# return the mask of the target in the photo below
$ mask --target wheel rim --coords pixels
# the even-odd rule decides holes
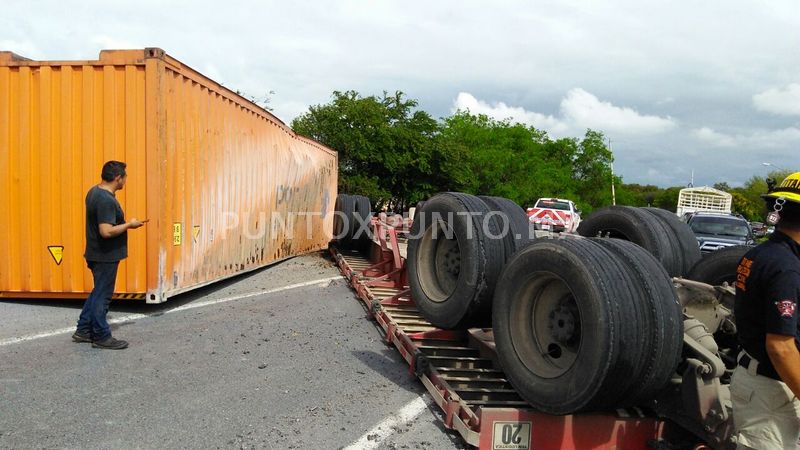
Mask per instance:
[[[427,228],[420,241],[417,257],[418,277],[422,290],[429,299],[438,303],[445,302],[455,290],[461,273],[461,246],[450,225],[440,221],[440,225],[434,224]],[[436,230],[441,229],[441,233]]]
[[[583,332],[580,310],[572,292],[566,282],[552,273],[535,273],[517,290],[517,299],[510,313],[510,328],[512,343],[520,360],[530,371],[543,378],[556,378],[570,370],[575,363],[580,352]]]
[[[631,241],[630,237],[625,233],[617,229],[612,228],[610,229],[601,229],[598,233],[600,237],[605,237],[624,240]]]

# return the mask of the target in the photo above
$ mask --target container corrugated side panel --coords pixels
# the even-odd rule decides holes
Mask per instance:
[[[85,297],[93,283],[83,260],[85,191],[98,182],[101,165],[111,158],[128,163],[128,184],[117,195],[128,217],[151,218],[146,228],[129,232],[129,258],[121,264],[115,291],[140,296],[147,292],[149,301],[163,301],[168,296],[249,270],[283,258],[324,247],[330,239],[336,187],[336,153],[312,141],[297,136],[272,115],[157,50],[103,51],[99,61],[39,62],[10,57],[0,51],[0,211],[7,219],[0,231],[0,297]],[[299,220],[288,230],[267,225],[277,211],[316,214]],[[64,245],[63,260],[59,266],[46,247]]]
[[[145,66],[133,58],[126,64],[109,64],[103,61],[42,62],[4,58],[0,54],[0,213],[4,218],[0,233],[0,296],[84,297],[93,284],[83,259],[85,224],[84,198],[87,190],[98,182],[102,163],[111,159],[127,161],[129,174],[126,188],[116,194],[128,216],[145,213],[145,197],[146,175],[144,153],[145,127]],[[130,258],[121,264],[115,291],[144,293],[146,289],[145,233],[131,233],[129,237]],[[49,246],[64,246],[60,265],[49,250]]]
[[[163,117],[165,164],[161,187],[164,191],[160,222],[168,226],[161,229],[159,282],[150,301],[269,264],[278,260],[326,247],[332,232],[332,215],[336,189],[337,154],[316,143],[297,136],[270,114],[165,55],[163,82]]]

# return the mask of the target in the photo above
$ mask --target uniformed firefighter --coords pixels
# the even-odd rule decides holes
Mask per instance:
[[[748,251],[739,264],[737,271],[735,313],[739,341],[743,350],[738,357],[739,364],[734,372],[730,386],[738,449],[796,449],[800,433],[800,348],[798,312],[798,298],[800,294],[800,171],[789,176],[778,187],[772,186],[764,197],[769,213],[767,221],[776,224],[775,231],[766,242]]]

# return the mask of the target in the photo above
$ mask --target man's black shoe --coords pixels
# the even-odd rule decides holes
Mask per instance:
[[[90,343],[92,342],[91,335],[87,333],[81,333],[76,331],[72,336],[72,340],[77,343]]]
[[[115,339],[114,337],[110,337],[102,341],[94,341],[91,346],[95,348],[108,349],[112,349],[116,350],[128,348],[128,343],[127,341]]]

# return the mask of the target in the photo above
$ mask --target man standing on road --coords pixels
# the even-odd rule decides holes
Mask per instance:
[[[113,293],[119,261],[127,257],[127,230],[142,227],[145,221],[139,221],[134,218],[125,223],[123,211],[115,196],[115,192],[123,188],[127,177],[125,170],[127,164],[117,161],[108,161],[102,168],[101,183],[91,188],[86,195],[86,247],[84,256],[93,275],[94,287],[83,307],[77,325],[77,329],[71,338],[76,342],[91,342],[93,347],[107,349],[127,349],[128,342],[113,338],[106,317]]]
[[[777,187],[764,196],[773,219],[777,219],[776,230],[768,241],[749,251],[743,258],[737,270],[735,312],[739,341],[743,349],[730,385],[734,422],[737,433],[738,449],[796,449],[800,433],[800,349],[798,310],[798,300],[800,296],[800,171],[789,176]]]

